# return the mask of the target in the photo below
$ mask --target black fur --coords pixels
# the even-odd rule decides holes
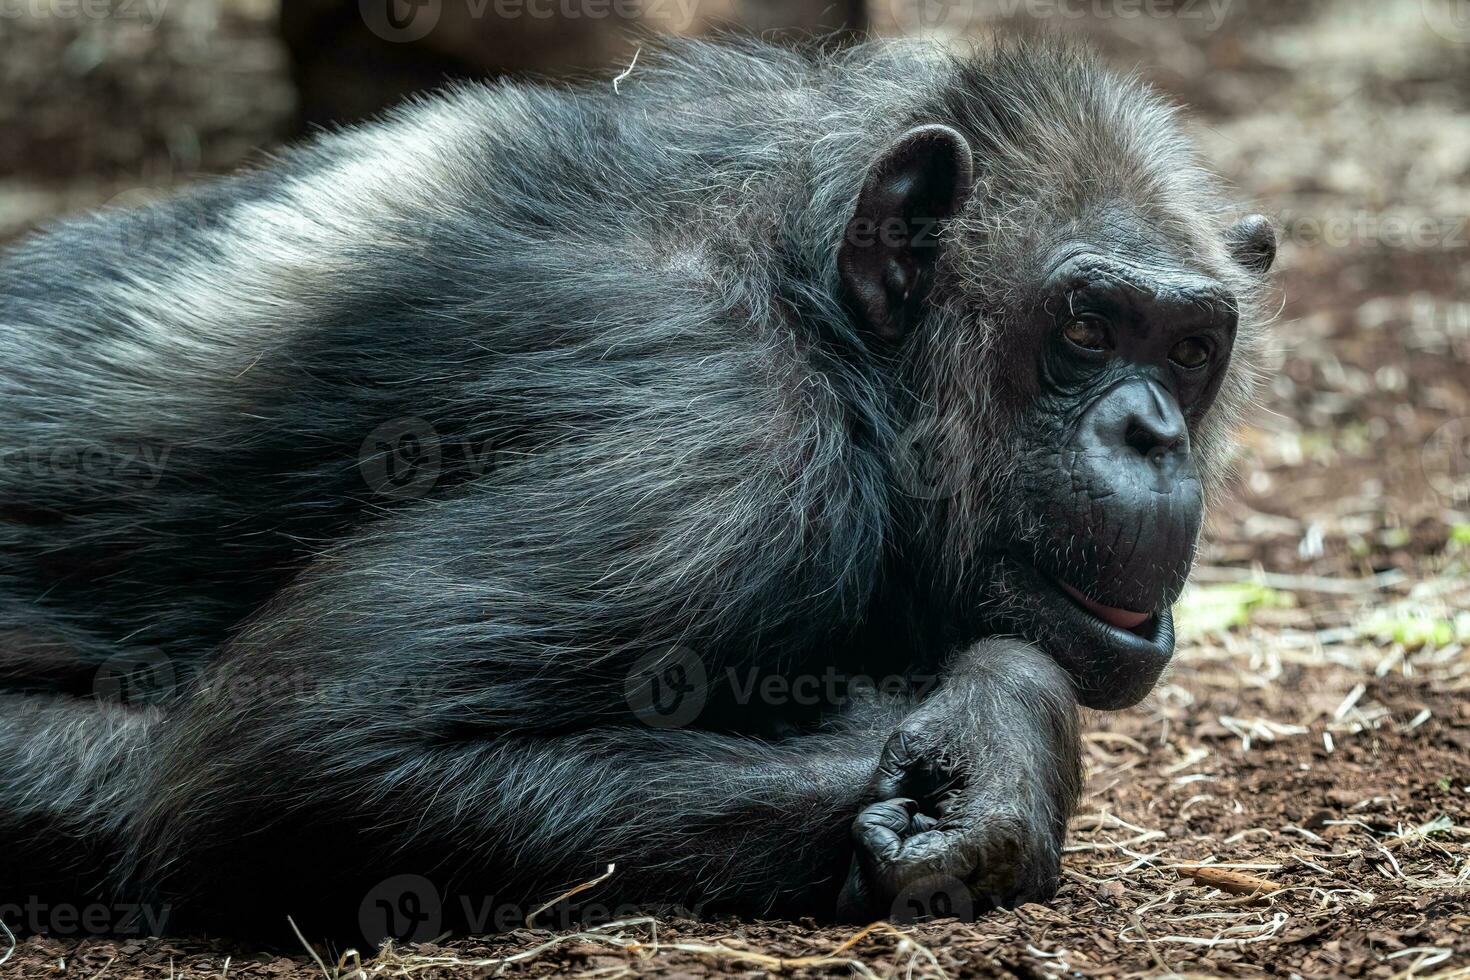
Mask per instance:
[[[1119,255],[1187,267],[1230,290],[1241,325],[1215,407],[1189,421],[1206,479],[1219,469],[1227,417],[1243,403],[1259,334],[1258,272],[1231,256],[1229,212],[1154,97],[1065,48],[996,46],[957,58],[920,45],[876,43],[830,52],[686,43],[598,87],[470,86],[286,153],[272,164],[143,209],[77,218],[19,245],[0,263],[0,680],[0,904],[34,895],[167,906],[173,927],[255,932],[296,919],[347,936],[376,883],[402,873],[426,876],[446,905],[444,923],[473,926],[458,897],[528,908],[616,862],[616,875],[581,899],[799,915],[850,915],[887,915],[916,878],[872,836],[926,835],[924,865],[964,883],[977,907],[1050,895],[1078,777],[1073,684],[1094,701],[1136,699],[1136,679],[1088,669],[1086,638],[1047,632],[1036,648],[994,641],[1026,600],[996,562],[1012,542],[1043,540],[1022,500],[1036,392],[1028,325],[1048,248],[1089,232]],[[869,171],[912,126],[948,126],[974,148],[974,189],[938,227],[896,332],[867,330],[845,291],[836,256]],[[742,698],[748,677],[808,678],[832,671],[905,678],[887,697]],[[643,672],[702,673],[702,710],[668,728],[634,712]],[[913,433],[942,460],[939,486],[914,486]]]

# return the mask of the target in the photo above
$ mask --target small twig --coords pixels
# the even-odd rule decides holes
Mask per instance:
[[[1198,567],[1191,572],[1191,579],[1203,583],[1252,583],[1287,592],[1312,592],[1324,594],[1351,595],[1384,590],[1405,581],[1406,576],[1401,570],[1395,569],[1358,579],[1335,578],[1267,572],[1263,570],[1223,567]]]
[[[315,949],[305,938],[292,917],[288,915],[287,920],[298,939],[309,953],[321,970],[326,980],[334,980],[332,975]]]
[[[1130,913],[1130,918],[1135,929],[1145,942],[1146,948],[1154,960],[1157,967],[1166,975],[1173,975],[1173,971],[1164,959],[1143,925],[1137,913]]]
[[[348,959],[351,958],[355,963],[356,974],[360,980],[366,980],[366,975],[359,952],[354,948],[349,948],[342,953],[337,963],[337,973],[339,977],[342,976],[343,970],[346,968]]]
[[[1179,874],[1189,877],[1202,884],[1213,887],[1230,894],[1254,896],[1280,891],[1282,885],[1240,871],[1223,869],[1212,866],[1178,867]]]
[[[615,95],[620,94],[619,84],[628,78],[633,71],[641,54],[641,47],[636,49],[629,64],[626,69],[612,79],[612,84]]]
[[[538,915],[562,901],[574,895],[591,888],[605,881],[615,873],[616,864],[609,864],[605,873],[593,879],[578,885],[546,902],[529,913],[524,922],[526,928],[534,928],[533,921]]]
[[[3,919],[4,918],[0,918],[0,930],[3,930],[9,944],[9,947],[3,956],[0,956],[0,965],[3,965],[15,951],[18,945],[17,939]]]

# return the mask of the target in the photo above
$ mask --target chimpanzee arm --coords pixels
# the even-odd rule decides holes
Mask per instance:
[[[615,878],[578,898],[577,907],[600,906],[619,915],[670,907],[761,916],[832,916],[852,851],[850,829],[883,743],[850,735],[821,735],[774,743],[695,730],[658,731],[627,726],[602,728],[555,737],[507,736],[383,754],[372,771],[343,775],[358,783],[363,794],[353,800],[370,821],[348,819],[324,830],[336,837],[352,827],[353,852],[345,853],[310,826],[293,828],[304,837],[266,859],[276,872],[293,877],[311,866],[335,887],[312,891],[295,918],[339,934],[342,915],[354,915],[379,881],[401,873],[427,879],[445,906],[443,928],[484,931],[518,925],[532,908],[615,864]],[[197,869],[233,882],[262,880],[233,874],[242,855],[234,851]],[[307,841],[342,861],[335,870],[304,860],[299,848]],[[276,905],[288,901],[269,877],[253,900]],[[391,921],[359,923],[368,932],[393,933]],[[498,921],[483,921],[485,908],[495,908]]]
[[[301,924],[355,940],[351,918],[378,884],[399,874],[419,876],[443,904],[442,927],[475,930],[507,927],[478,914],[488,907],[514,924],[538,903],[616,863],[617,877],[581,898],[615,908],[681,906],[698,910],[830,917],[852,853],[851,823],[865,803],[885,737],[900,717],[869,714],[858,726],[770,742],[693,728],[655,729],[634,722],[560,733],[526,732],[470,737],[431,734],[436,722],[399,713],[397,694],[344,683],[340,691],[362,690],[362,700],[326,704],[337,684],[280,699],[256,696],[262,688],[230,672],[219,673],[166,734],[159,767],[145,783],[136,869],[144,896],[172,906],[176,928],[259,929],[260,909],[280,911],[265,927],[280,926],[289,911]],[[395,931],[390,921],[362,925],[372,940]],[[232,688],[254,703],[231,703]]]

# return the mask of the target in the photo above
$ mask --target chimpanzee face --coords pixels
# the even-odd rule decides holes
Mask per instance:
[[[840,259],[855,308],[881,335],[900,338],[925,312],[914,303],[945,303],[952,320],[935,328],[965,329],[963,307],[972,307],[983,367],[930,364],[929,370],[951,374],[950,384],[984,389],[968,400],[986,405],[946,435],[985,444],[949,449],[948,458],[991,461],[961,477],[984,501],[968,522],[978,540],[963,585],[985,632],[1015,634],[1042,646],[1073,675],[1083,702],[1098,708],[1133,704],[1151,688],[1174,651],[1170,606],[1179,596],[1191,566],[1204,514],[1203,464],[1195,446],[1231,368],[1240,322],[1239,283],[1267,271],[1274,257],[1275,235],[1266,219],[1250,217],[1228,229],[1210,249],[1165,233],[1140,210],[1098,194],[1092,181],[1093,204],[1083,210],[1064,194],[1047,196],[1075,210],[1050,214],[1036,201],[1025,242],[1014,243],[1004,265],[1011,282],[998,300],[958,274],[947,295],[930,296],[945,241],[921,236],[884,248],[846,249]],[[972,161],[965,137],[944,127],[922,127],[907,135],[875,170],[858,208],[873,221],[914,222],[919,214],[958,212],[971,189]],[[990,275],[996,274],[996,242],[984,250]],[[954,505],[948,520],[963,523],[965,506]]]
[[[1070,241],[1054,249],[1032,308],[1018,312],[1009,328],[1028,337],[1012,346],[1012,384],[1029,390],[1013,420],[1013,458],[1005,495],[1013,517],[1001,523],[999,584],[1010,596],[1002,626],[1042,643],[1073,673],[1088,700],[1101,706],[1131,703],[1148,690],[1173,653],[1171,609],[1189,574],[1204,513],[1204,488],[1194,441],[1230,369],[1238,325],[1238,300],[1223,281],[1154,246],[1133,248],[1115,235],[1104,241]]]

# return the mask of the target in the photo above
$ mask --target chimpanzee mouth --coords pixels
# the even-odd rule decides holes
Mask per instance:
[[[1111,710],[1135,704],[1147,694],[1173,656],[1175,641],[1171,612],[1167,606],[1150,613],[1112,607],[1091,599],[1030,562],[1014,555],[1001,573],[1009,597],[1004,624],[1051,654],[1071,675],[1078,688],[1079,701],[1088,707]]]
[[[1064,582],[1058,581],[1057,585],[1084,609],[1110,626],[1130,632],[1137,636],[1146,638],[1151,631],[1145,629],[1153,618],[1153,614],[1149,612],[1139,612],[1106,605],[1089,598],[1076,588]]]

